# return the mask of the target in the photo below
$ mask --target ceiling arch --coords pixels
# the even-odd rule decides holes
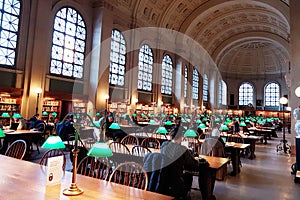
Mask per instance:
[[[221,71],[225,71],[232,70],[232,73],[245,74],[264,73],[271,74],[282,73],[285,69],[289,59],[289,37],[290,33],[289,16],[289,0],[163,0],[125,0],[111,1],[105,0],[116,8],[126,13],[130,16],[137,27],[159,27],[174,30],[187,35],[200,44],[207,51]],[[259,61],[254,62],[253,59],[257,58],[259,53]],[[241,58],[238,62],[238,58]]]

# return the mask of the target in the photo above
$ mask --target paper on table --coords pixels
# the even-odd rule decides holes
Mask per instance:
[[[60,156],[57,156],[48,158],[47,168],[46,179],[47,177],[46,184],[47,185],[60,184],[63,174],[62,165],[63,167],[63,155]]]

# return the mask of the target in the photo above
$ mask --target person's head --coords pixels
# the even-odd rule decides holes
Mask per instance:
[[[171,136],[172,140],[176,142],[181,143],[183,137],[185,132],[184,129],[180,129],[176,132],[172,132]]]

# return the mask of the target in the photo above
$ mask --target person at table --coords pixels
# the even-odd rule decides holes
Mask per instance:
[[[17,120],[19,124],[17,128],[17,130],[26,130],[27,129],[27,125],[26,121],[22,116],[21,118]]]
[[[184,134],[184,130],[179,130],[176,135],[174,134],[171,135],[172,139],[171,141],[166,141],[162,143],[161,148],[161,154],[164,154],[172,163],[172,180],[168,181],[170,185],[169,187],[171,195],[175,197],[175,199],[186,199],[188,192],[191,187],[193,179],[193,175],[189,173],[184,173],[184,170],[188,170],[195,171],[203,170],[209,165],[204,159],[199,165],[199,162],[185,146],[181,145],[181,142]]]

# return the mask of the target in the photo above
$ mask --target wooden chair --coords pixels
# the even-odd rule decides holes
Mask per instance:
[[[143,139],[142,144],[141,142],[141,146],[145,147],[150,148],[160,149],[160,143],[158,139],[151,137]]]
[[[144,157],[146,154],[151,153],[151,150],[146,147],[137,145],[135,145],[132,149],[132,155],[134,155]]]
[[[137,137],[133,135],[126,135],[121,141],[121,143],[125,144],[126,146],[126,144],[135,145],[139,145],[139,141]]]
[[[110,168],[109,166],[108,159],[106,158],[98,158],[87,156],[85,158],[81,160],[82,161],[78,164],[77,173],[78,174],[79,174],[87,176],[94,178],[105,180],[109,179],[108,178]]]
[[[7,149],[5,153],[5,156],[7,156],[22,160],[26,152],[27,146],[25,141],[23,140],[17,140],[10,144],[10,145]]]
[[[124,185],[141,189],[146,190],[148,185],[148,176],[146,171],[143,167],[143,166],[135,162],[126,162],[119,165],[115,168],[110,176],[109,181],[109,182],[113,182]]]
[[[118,142],[111,142],[109,145],[110,148],[112,152],[114,152],[126,154],[131,154],[130,150],[128,148],[125,144]]]
[[[61,156],[62,154],[63,158],[63,163],[62,170],[65,170],[66,164],[66,158],[65,154],[62,150],[58,149],[51,149],[45,152],[40,160],[39,164],[42,165],[43,165],[47,166],[48,160],[48,158],[57,156]]]

